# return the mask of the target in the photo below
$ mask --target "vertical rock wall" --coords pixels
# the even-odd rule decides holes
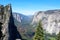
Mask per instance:
[[[0,26],[3,28],[0,29],[1,31],[2,36],[1,34],[1,40],[11,40],[22,39],[21,36],[17,30],[17,28],[14,23],[14,19],[12,15],[12,11],[11,4],[6,5],[5,7],[1,7],[4,9],[2,9],[3,11],[0,10],[0,15],[2,19],[0,19],[1,20],[0,23],[1,25]],[[1,8],[0,7],[0,9],[1,9]]]

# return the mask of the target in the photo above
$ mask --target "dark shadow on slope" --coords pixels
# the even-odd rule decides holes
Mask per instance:
[[[13,40],[20,39],[22,40],[22,38],[18,31],[17,32],[17,28],[14,24],[14,19],[12,15],[12,12],[10,17],[8,29],[9,31],[9,40]]]
[[[2,36],[2,30],[1,32],[2,29],[2,25],[1,27],[2,23],[0,21],[0,40],[1,40]]]

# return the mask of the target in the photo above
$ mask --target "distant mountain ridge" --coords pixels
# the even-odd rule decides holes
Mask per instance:
[[[48,10],[46,11],[39,11],[34,13],[36,14],[28,16],[27,16],[20,13],[13,12],[13,16],[14,18],[15,24],[17,27],[20,33],[23,33],[20,35],[25,35],[22,37],[25,37],[27,39],[32,37],[34,32],[35,32],[35,30],[36,26],[40,19],[41,21],[42,19],[42,25],[43,29],[47,32],[46,33],[54,34],[52,33],[58,34],[58,33],[60,30],[60,10]]]
[[[38,20],[42,20],[42,24],[45,31],[46,29],[46,32],[50,33],[52,33],[50,34],[55,33],[57,34],[60,30],[60,10],[49,10],[45,11],[42,11],[36,12],[36,16],[35,14],[32,22],[33,25],[35,25],[40,21]]]
[[[31,24],[33,17],[33,15],[29,16],[24,15],[20,13],[13,12],[14,22],[17,27],[18,30],[21,35],[26,35],[25,36],[28,40],[28,36],[30,35],[33,36],[32,33],[33,33]],[[25,37],[23,36],[21,36],[23,37]],[[30,34],[30,32],[31,32],[31,33]],[[25,38],[23,38],[23,39],[24,39]]]
[[[21,22],[24,20],[28,22],[28,21],[32,21],[30,20],[32,16],[27,16],[20,13],[13,12],[13,15],[16,20],[16,17],[18,21]]]

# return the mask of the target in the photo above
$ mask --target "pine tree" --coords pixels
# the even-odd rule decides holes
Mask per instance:
[[[57,36],[57,40],[60,40],[60,31],[59,34]]]
[[[44,40],[44,35],[42,25],[41,21],[40,20],[37,26],[35,34],[33,38],[33,40]]]

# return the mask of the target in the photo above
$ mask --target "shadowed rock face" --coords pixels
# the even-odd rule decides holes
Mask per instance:
[[[2,25],[4,21],[3,20],[3,14],[4,10],[2,9],[4,9],[3,5],[0,5],[0,40],[1,40],[2,36],[2,30],[1,32],[2,28]]]
[[[14,19],[12,15],[12,9],[10,4],[4,7],[3,8],[4,11],[1,11],[3,9],[0,8],[0,15],[1,13],[0,17],[1,15],[0,20],[0,40],[12,40],[21,39],[22,40],[21,36],[17,30],[17,28],[14,23]],[[2,6],[1,5],[1,7],[2,7]]]
[[[10,18],[8,27],[9,33],[9,40],[11,40],[22,39],[21,36],[17,30],[17,28],[14,24],[14,19],[12,15],[12,11],[10,16],[9,20]]]
[[[1,32],[2,27],[2,25],[1,27],[2,23],[0,23],[0,40],[2,36],[2,30]]]

